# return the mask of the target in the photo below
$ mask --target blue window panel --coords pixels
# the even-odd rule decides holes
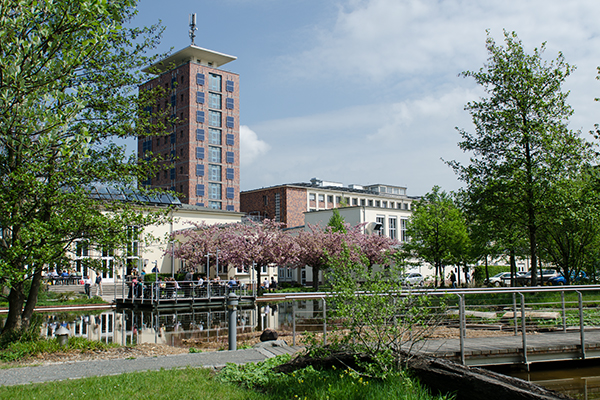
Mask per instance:
[[[234,117],[228,116],[226,118],[226,124],[227,128],[234,128]]]
[[[234,197],[234,188],[230,187],[227,187],[226,190],[226,198],[229,199],[233,199]]]
[[[197,73],[196,78],[196,83],[203,86],[205,83],[205,75],[200,73]]]
[[[232,98],[226,98],[226,108],[229,109],[234,109],[234,99]]]
[[[171,150],[170,154],[171,160],[175,159],[175,150]]]
[[[230,80],[227,80],[226,83],[226,91],[231,92],[235,91],[234,90],[234,82]]]
[[[232,134],[227,134],[226,137],[226,144],[232,146],[234,145],[234,135]]]
[[[205,118],[205,114],[204,111],[197,111],[196,114],[196,119],[197,123],[204,123]]]
[[[227,205],[226,207],[226,211],[234,211],[234,206],[232,205]]]
[[[176,126],[175,125],[177,121],[176,115],[174,114],[172,114],[171,117],[171,121],[170,121],[172,126]]]
[[[209,113],[209,125],[215,127],[221,127],[221,121],[222,113],[218,111],[214,111],[210,110]]]
[[[196,158],[199,159],[204,159],[204,148],[202,147],[197,147],[196,150]]]
[[[196,132],[196,140],[199,141],[204,141],[205,139],[205,134],[204,129],[197,129]]]
[[[176,95],[172,95],[171,98],[171,104],[174,108],[176,105]]]
[[[196,100],[197,103],[204,104],[205,102],[205,93],[203,92],[198,91],[197,93]]]
[[[197,184],[196,187],[196,196],[204,196],[205,192],[204,185],[202,184]]]
[[[196,167],[196,176],[204,176],[204,165],[202,164],[197,164]]]
[[[229,163],[234,163],[234,152],[226,152],[226,162]]]
[[[173,180],[175,179],[175,168],[172,168],[170,171],[170,179]]]
[[[170,136],[170,142],[171,144],[175,144],[176,142],[176,135],[175,133],[171,133]]]
[[[234,169],[232,168],[226,168],[226,179],[229,180],[234,180]]]
[[[171,88],[174,88],[176,84],[177,80],[176,81],[176,77],[173,77],[171,80]]]
[[[143,108],[145,109],[144,110],[146,113],[151,115],[152,113],[152,106],[147,106]]]
[[[196,203],[196,206],[203,207],[204,207],[204,203]]]

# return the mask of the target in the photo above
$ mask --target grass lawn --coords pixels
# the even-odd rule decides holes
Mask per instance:
[[[391,377],[385,381],[368,380],[348,371],[333,370],[325,371],[316,371],[311,368],[287,375],[277,374],[274,379],[270,379],[261,386],[261,391],[240,386],[219,380],[211,370],[187,368],[185,369],[154,371],[113,376],[88,378],[76,380],[7,387],[0,387],[0,399],[104,399],[199,399],[216,400],[259,399],[266,400],[293,399],[363,399],[384,400],[389,399],[418,400],[444,399],[448,397],[430,395],[414,381],[400,374]]]

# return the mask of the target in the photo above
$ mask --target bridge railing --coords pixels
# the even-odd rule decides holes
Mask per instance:
[[[580,331],[581,358],[585,358],[585,329],[600,328],[600,286],[592,285],[581,286],[493,288],[443,289],[413,289],[385,295],[402,297],[413,296],[427,296],[443,298],[445,306],[432,312],[443,313],[437,318],[433,318],[441,327],[453,329],[460,340],[460,360],[465,363],[465,343],[470,337],[477,336],[474,332],[478,330],[490,330],[522,336],[523,362],[527,364],[527,333],[556,331],[560,332]],[[292,301],[292,317],[288,327],[292,332],[293,345],[296,345],[297,337],[304,332],[312,332],[312,336],[317,336],[326,344],[328,332],[341,327],[340,321],[336,319],[334,294],[325,292],[319,293],[298,293],[265,295],[281,300]],[[397,315],[396,320],[402,320],[406,315]],[[365,293],[357,293],[357,296],[370,295]]]

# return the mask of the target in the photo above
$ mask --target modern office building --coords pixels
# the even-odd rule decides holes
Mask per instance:
[[[138,154],[141,158],[148,152],[163,155],[165,168],[155,176],[150,177],[143,183],[152,188],[161,188],[177,192],[183,203],[227,211],[239,211],[240,170],[239,101],[239,75],[221,68],[226,64],[235,61],[236,57],[198,47],[192,44],[146,69],[145,72],[155,73],[157,77],[141,86],[140,91],[161,86],[166,94],[154,110],[147,109],[152,113],[169,115],[173,122],[168,130],[149,137],[140,137],[138,141]]]
[[[418,198],[407,196],[405,187],[380,184],[365,185],[350,185],[346,187],[341,183],[324,181],[314,178],[308,183],[292,183],[257,189],[242,192],[240,196],[241,206],[241,211],[259,220],[266,218],[285,223],[290,228],[305,225],[305,212],[330,209],[348,206],[359,206],[385,210],[385,209],[406,210],[409,215],[412,208],[412,202]]]

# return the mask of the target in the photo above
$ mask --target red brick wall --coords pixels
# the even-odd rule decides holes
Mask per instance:
[[[240,200],[240,208],[242,212],[249,213],[258,213],[263,217],[271,219],[275,219],[276,212],[275,201],[275,194],[280,194],[280,220],[289,227],[299,226],[304,224],[304,212],[307,211],[306,204],[306,189],[282,186],[278,187],[268,188],[241,193]]]

